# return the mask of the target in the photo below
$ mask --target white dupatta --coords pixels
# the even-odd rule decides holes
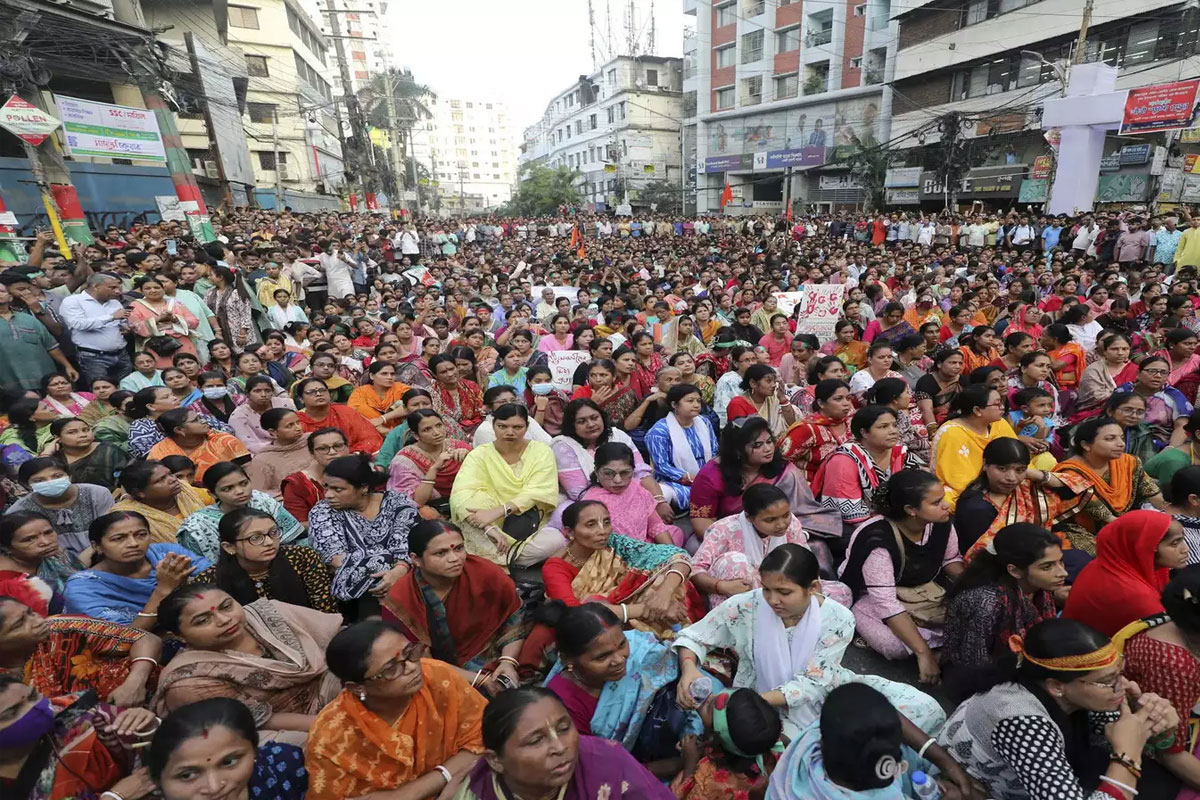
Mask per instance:
[[[687,474],[690,478],[694,479],[703,465],[697,461],[688,439],[674,412],[670,412],[665,418],[672,448],[672,456],[676,466]],[[693,421],[695,433],[700,442],[705,463],[713,459],[709,421],[698,415]]]
[[[761,693],[776,690],[804,672],[814,653],[820,636],[821,626],[821,608],[816,595],[810,596],[809,608],[793,628],[789,644],[788,632],[779,616],[770,608],[760,591],[756,604],[754,623],[754,658],[756,678],[756,690]]]

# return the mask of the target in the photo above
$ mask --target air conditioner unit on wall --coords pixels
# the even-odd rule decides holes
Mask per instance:
[[[209,178],[217,179],[221,176],[216,162],[211,160],[207,160],[203,162],[203,168],[205,176]]]
[[[280,165],[277,169],[279,180],[290,180],[291,178],[289,170],[286,165]]]

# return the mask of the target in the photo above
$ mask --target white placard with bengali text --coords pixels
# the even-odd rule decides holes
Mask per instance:
[[[573,385],[572,380],[575,372],[580,364],[587,363],[590,359],[590,354],[586,351],[569,350],[552,352],[548,356],[548,365],[551,370],[553,382],[556,389],[567,391],[571,390]]]
[[[811,333],[822,339],[830,339],[834,337],[836,324],[841,314],[841,307],[846,288],[844,284],[818,284],[806,286],[800,304],[800,310],[797,320],[796,333]]]

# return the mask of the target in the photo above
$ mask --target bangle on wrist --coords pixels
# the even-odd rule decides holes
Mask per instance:
[[[1098,779],[1102,782],[1110,784],[1127,793],[1132,797],[1138,796],[1138,791],[1133,787],[1115,779],[1104,775],[1103,775]]]
[[[1141,767],[1140,763],[1136,762],[1130,757],[1122,753],[1114,753],[1110,755],[1110,763],[1116,763],[1128,770],[1134,777],[1140,779],[1141,775]]]
[[[148,656],[141,656],[130,659],[130,663],[133,664],[139,662],[146,662],[150,663],[154,667],[159,667],[159,662],[155,659]]]
[[[629,620],[629,615],[628,608],[626,604],[621,604],[620,607],[622,611],[623,615],[623,624],[628,624]]]
[[[157,612],[138,612],[134,615],[137,617],[152,618],[157,618],[158,615]]]
[[[935,737],[929,737],[924,743],[918,751],[918,759],[924,759],[925,754],[930,747],[936,743]]]
[[[453,779],[451,772],[443,765],[437,765],[433,768],[440,773],[445,780],[447,785],[451,783]]]

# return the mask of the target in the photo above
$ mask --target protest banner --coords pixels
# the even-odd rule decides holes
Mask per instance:
[[[796,333],[812,333],[822,340],[830,340],[834,337],[836,323],[841,313],[841,307],[846,288],[844,284],[816,284],[806,286],[800,304],[800,310],[797,320]]]
[[[551,371],[553,383],[556,389],[570,391],[573,387],[572,379],[576,370],[580,364],[587,363],[591,357],[587,351],[568,350],[552,352],[548,357],[548,365]]]

